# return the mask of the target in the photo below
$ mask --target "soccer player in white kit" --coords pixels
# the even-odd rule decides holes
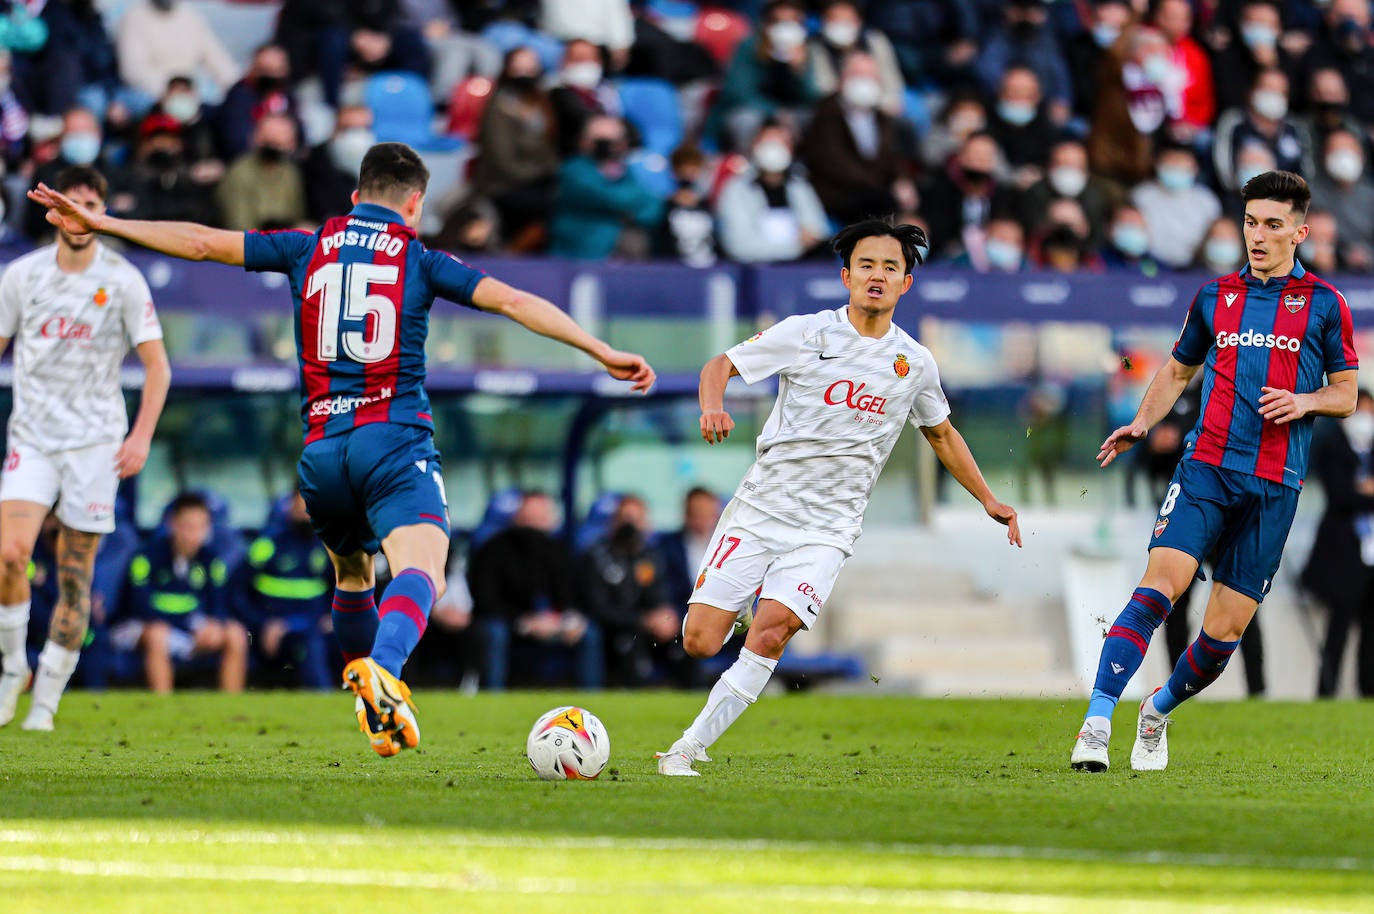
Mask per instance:
[[[919,227],[872,219],[843,229],[832,242],[844,264],[840,277],[849,291],[849,305],[838,310],[790,317],[706,363],[700,379],[701,432],[708,445],[725,439],[735,424],[722,405],[728,378],[738,375],[750,384],[778,374],[778,400],[757,441],[757,458],[724,511],[703,560],[682,632],[686,652],[698,658],[716,655],[758,595],[757,609],[738,660],[719,677],[699,715],[668,751],[656,754],[661,775],[696,776],[691,762],[708,760],[705,751],[761,694],[793,634],[814,624],[859,533],[870,493],[907,421],[918,427],[948,471],[1007,532],[1009,543],[1022,545],[1017,513],[993,495],[964,439],[949,421],[949,411],[932,354],[891,321],[898,299],[911,287],[913,264],[923,261],[926,237]]]
[[[0,353],[14,340],[13,402],[0,485],[0,702],[0,727],[10,723],[31,674],[25,648],[30,606],[28,564],[43,521],[55,504],[60,528],[57,549],[59,596],[33,681],[32,706],[22,725],[25,730],[51,730],[61,696],[77,663],[90,621],[92,572],[101,535],[114,530],[114,503],[119,480],[139,473],[147,458],[154,430],[165,403],[171,375],[160,326],[146,281],[126,259],[99,242],[94,233],[74,234],[58,230],[56,241],[11,262],[0,280]],[[54,186],[90,211],[104,212],[107,183],[99,172],[83,165],[60,173]],[[135,347],[146,375],[135,425],[130,431],[119,372],[130,347]]]

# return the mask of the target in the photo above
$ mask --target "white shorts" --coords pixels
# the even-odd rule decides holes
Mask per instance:
[[[749,606],[755,598],[776,600],[793,611],[807,630],[813,627],[848,555],[838,546],[816,543],[814,536],[738,500],[732,500],[723,512],[702,563],[690,602],[701,603],[735,613]]]
[[[120,443],[102,443],[78,449],[47,453],[23,443],[12,442],[4,461],[3,473],[0,477],[0,501],[22,500],[56,508],[59,521],[71,529],[91,533],[109,533],[115,529],[114,504],[119,481],[114,464]]]

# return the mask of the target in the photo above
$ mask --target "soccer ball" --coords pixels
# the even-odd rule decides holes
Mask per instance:
[[[610,742],[608,733],[599,719],[589,711],[575,706],[563,706],[548,711],[535,722],[527,741],[527,757],[534,771],[543,780],[588,780],[597,778],[608,763],[610,755]]]

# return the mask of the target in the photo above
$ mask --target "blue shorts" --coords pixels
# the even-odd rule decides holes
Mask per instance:
[[[362,551],[375,555],[381,543],[395,528],[428,522],[449,533],[448,511],[442,478],[440,458],[428,429],[379,422],[361,426],[344,434],[327,437],[306,445],[298,465],[301,493],[310,514],[313,530],[334,554],[347,555]]]
[[[1158,516],[1148,548],[1167,547],[1182,551],[1201,561],[1214,557],[1213,580],[1261,602],[1277,571],[1296,509],[1299,491],[1279,483],[1186,458],[1179,462]]]

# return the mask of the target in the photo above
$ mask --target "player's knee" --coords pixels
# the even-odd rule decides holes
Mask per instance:
[[[145,626],[140,639],[144,652],[150,654],[166,654],[169,648],[170,628],[166,623],[158,622],[152,622]]]
[[[27,576],[28,565],[31,559],[32,549],[19,542],[9,542],[0,547],[0,572],[7,581],[17,576]]]
[[[714,656],[721,650],[723,638],[719,635],[713,636],[704,632],[698,627],[689,626],[683,629],[683,648],[688,655],[696,659],[704,659]]]

